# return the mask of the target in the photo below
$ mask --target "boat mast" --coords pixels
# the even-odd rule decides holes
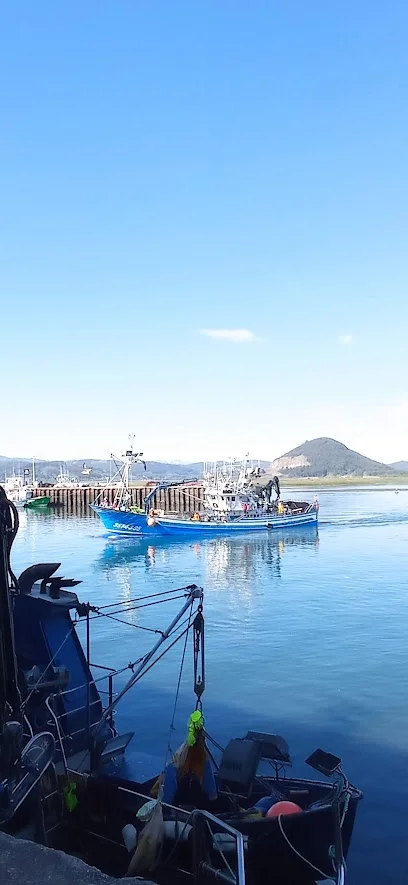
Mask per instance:
[[[130,508],[131,495],[130,484],[131,468],[134,463],[142,463],[146,471],[146,464],[143,458],[143,453],[135,453],[133,449],[135,434],[129,434],[130,447],[121,458],[117,458],[111,452],[110,459],[110,477],[107,485],[110,485],[117,476],[118,480],[114,497],[113,506],[117,509],[121,510]],[[97,504],[103,492],[103,488],[93,503]],[[117,468],[116,472],[112,476],[112,460]],[[118,464],[119,460],[122,463]]]
[[[124,458],[124,465],[122,481],[123,483],[123,499],[119,502],[126,505],[130,499],[130,483],[131,469],[134,457],[133,449],[135,434],[129,434],[130,447],[126,452]]]

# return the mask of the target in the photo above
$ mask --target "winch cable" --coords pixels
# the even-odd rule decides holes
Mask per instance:
[[[184,646],[180,666],[177,686],[176,691],[172,717],[170,722],[167,745],[163,768],[163,772],[167,765],[168,760],[173,754],[171,746],[171,739],[172,733],[176,730],[174,725],[182,677],[186,653],[188,638],[191,625],[192,612],[190,611],[188,618],[188,624],[186,632]]]
[[[188,634],[189,627],[187,626],[173,641],[170,645],[166,647],[162,653],[156,658],[152,660],[146,668],[142,670],[133,683],[132,687],[158,662],[161,658],[165,656],[170,649],[187,633]]]
[[[180,666],[172,717],[169,728],[168,739],[164,762],[163,771],[167,768],[168,761],[173,755],[173,751],[171,745],[171,737],[175,730],[175,720],[187,647],[188,636],[191,626],[193,626],[193,655],[194,677],[194,692],[197,698],[196,709],[202,709],[201,704],[201,696],[205,687],[204,660],[204,619],[202,613],[202,604],[200,603],[193,619],[193,613],[191,610],[188,617],[188,623]]]
[[[185,598],[184,594],[179,595],[149,603],[145,603],[144,605],[136,606],[125,607],[122,609],[116,610],[112,616],[119,614],[146,608],[151,606],[158,605],[162,603]],[[100,617],[106,617],[110,614],[100,610],[100,608],[92,605],[91,610],[94,612],[93,616],[90,616],[90,620],[94,620]]]
[[[164,636],[164,632],[160,629],[156,628],[156,629],[133,623],[117,617],[116,614],[112,614],[104,612],[100,612],[99,614],[94,616],[93,619],[91,616],[90,620],[95,620],[99,617],[105,617],[131,627]],[[128,609],[124,609],[122,613],[126,613],[129,611],[134,611],[136,608],[130,608]],[[85,620],[84,618],[79,618],[77,623],[81,622]],[[184,598],[184,595],[176,597],[177,599]],[[178,624],[175,629],[176,629],[182,625]],[[188,619],[187,620],[181,623],[186,623]]]
[[[170,595],[176,593],[180,593],[183,591],[190,589],[189,585],[185,587],[179,587],[144,596],[132,598],[126,601],[122,600],[104,605],[98,607],[98,610],[102,610],[106,608],[110,608],[114,606],[119,606],[125,603],[140,602],[162,596]]]
[[[100,613],[99,617],[103,617],[121,624],[138,629],[143,631],[152,633],[157,634],[162,634],[162,630],[146,627],[138,624],[132,623],[109,613],[104,612]],[[135,609],[128,609],[125,611],[131,611]],[[94,618],[90,618],[90,620],[96,620],[95,616]]]

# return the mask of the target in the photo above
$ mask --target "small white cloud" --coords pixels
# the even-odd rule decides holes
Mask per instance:
[[[339,340],[341,344],[346,345],[350,345],[352,344],[354,340],[352,335],[350,334],[339,335]]]
[[[263,340],[250,330],[246,329],[202,329],[199,333],[216,340],[222,340],[237,343],[247,343],[258,342]]]

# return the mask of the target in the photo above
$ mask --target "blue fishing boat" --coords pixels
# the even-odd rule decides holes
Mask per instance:
[[[195,501],[191,491],[192,509],[188,514],[169,513],[153,507],[153,501],[161,490],[167,489],[176,483],[159,483],[145,496],[144,509],[132,507],[129,477],[132,464],[141,460],[141,454],[135,454],[131,449],[126,452],[119,472],[121,478],[117,485],[114,501],[111,505],[102,492],[91,506],[109,532],[126,535],[158,537],[175,536],[218,536],[224,534],[242,534],[308,526],[317,526],[319,505],[316,497],[312,503],[281,499],[279,479],[276,475],[262,486],[258,469],[248,464],[247,458],[240,462],[231,461],[226,465],[216,465],[210,473],[205,473],[203,481],[204,495],[203,500]]]
[[[152,513],[139,514],[129,510],[118,511],[112,508],[105,508],[92,505],[92,509],[97,513],[106,529],[111,532],[126,535],[140,535],[149,537],[184,536],[219,536],[225,534],[244,534],[250,532],[255,532],[277,530],[307,526],[317,526],[318,516],[318,511],[315,505],[309,505],[307,510],[299,512],[292,512],[282,515],[265,514],[247,515],[242,517],[218,518],[212,518],[204,514],[200,514],[199,518],[170,516],[162,515],[156,511]],[[157,489],[164,488],[161,484]]]

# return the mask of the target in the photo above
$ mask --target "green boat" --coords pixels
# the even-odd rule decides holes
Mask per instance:
[[[39,496],[30,498],[25,502],[24,507],[31,509],[44,508],[49,506],[50,502],[50,496],[42,495],[44,496]]]

